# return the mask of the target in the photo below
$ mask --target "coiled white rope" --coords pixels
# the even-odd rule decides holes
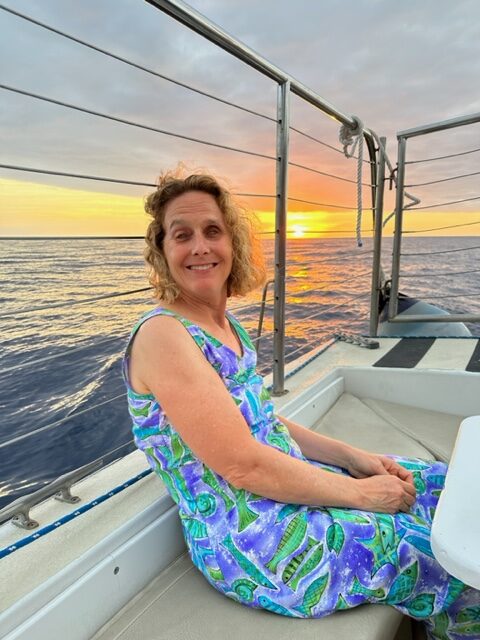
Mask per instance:
[[[362,176],[363,154],[363,131],[364,127],[362,122],[357,116],[351,116],[355,122],[355,128],[344,125],[340,128],[339,139],[343,147],[344,154],[348,158],[353,157],[358,146],[357,175],[357,207],[356,232],[357,246],[362,247],[363,245],[361,235],[362,205]]]

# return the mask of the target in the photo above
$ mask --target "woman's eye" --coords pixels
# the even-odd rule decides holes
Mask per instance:
[[[211,227],[207,229],[207,233],[208,235],[213,236],[217,235],[222,231],[217,227]]]
[[[185,240],[188,238],[188,234],[185,232],[179,232],[174,235],[174,239],[180,241]]]

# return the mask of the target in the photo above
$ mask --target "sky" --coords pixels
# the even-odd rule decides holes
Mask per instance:
[[[3,164],[154,184],[159,173],[182,163],[193,169],[204,168],[223,178],[234,192],[268,197],[240,196],[241,200],[258,214],[265,232],[272,230],[275,186],[275,134],[276,85],[142,0],[5,0],[5,6],[152,70],[269,117],[260,117],[209,99],[84,47],[0,9],[0,52],[2,84],[155,128],[271,157],[264,158],[197,143],[94,116],[1,89],[0,121]],[[396,161],[396,133],[407,128],[480,111],[480,3],[476,0],[264,0],[191,0],[191,6],[345,113],[358,115],[365,125],[385,137],[393,166]],[[46,175],[0,168],[0,236],[143,235],[148,219],[143,210],[143,199],[153,188]],[[357,192],[354,184],[293,166],[289,170],[289,197],[323,204],[289,203],[289,230],[295,235],[353,235]],[[452,234],[437,228],[456,224],[455,235],[479,233],[480,199],[446,207],[437,204],[480,196],[478,174],[456,180],[408,188],[429,209],[409,212],[404,226],[431,234]],[[355,181],[357,162],[291,130],[290,162]],[[480,124],[413,139],[408,144],[408,160],[431,158],[480,148]],[[340,150],[339,124],[298,98],[291,97],[291,126]],[[480,171],[479,152],[407,167],[407,184],[417,184]],[[371,215],[365,210],[362,228],[367,235],[372,226]],[[386,195],[386,213],[393,209],[393,190]],[[363,186],[363,206],[369,207],[369,186]],[[370,177],[365,169],[362,180],[367,184]]]

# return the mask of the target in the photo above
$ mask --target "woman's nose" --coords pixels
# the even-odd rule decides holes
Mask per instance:
[[[201,234],[197,234],[194,236],[194,240],[192,248],[192,253],[195,255],[203,255],[208,254],[210,250],[207,239]]]

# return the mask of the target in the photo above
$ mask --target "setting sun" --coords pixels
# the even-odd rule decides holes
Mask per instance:
[[[304,226],[300,225],[292,225],[291,229],[290,230],[290,234],[295,238],[300,238],[304,237],[305,233],[306,230]]]

